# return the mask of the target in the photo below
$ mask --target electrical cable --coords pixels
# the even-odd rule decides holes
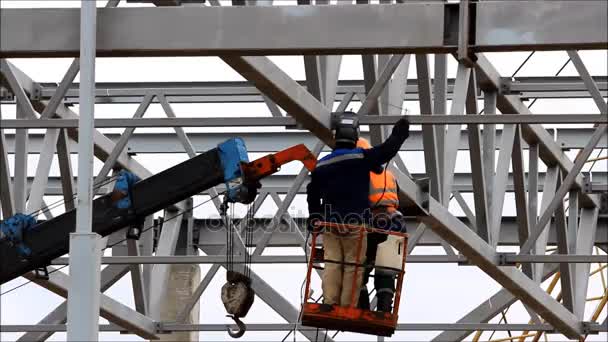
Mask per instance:
[[[70,199],[66,200],[64,198],[50,204],[43,208],[34,211],[26,215],[33,217],[48,212],[52,209],[58,208],[61,204],[71,203],[73,204],[78,194],[74,194]],[[98,184],[93,187],[93,190],[97,190],[103,186],[108,184],[114,181],[117,176],[115,175]]]

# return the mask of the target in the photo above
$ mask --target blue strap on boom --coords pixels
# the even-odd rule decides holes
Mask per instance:
[[[34,217],[19,213],[8,218],[0,223],[0,242],[6,242],[17,249],[18,254],[22,257],[27,258],[31,256],[31,249],[23,242],[24,236],[27,232],[32,230],[32,227],[36,225],[36,220]]]
[[[129,171],[122,170],[118,175],[114,187],[113,192],[118,193],[124,196],[115,202],[115,206],[120,209],[129,209],[132,205],[132,194],[131,190],[134,184],[138,182],[141,179]]]

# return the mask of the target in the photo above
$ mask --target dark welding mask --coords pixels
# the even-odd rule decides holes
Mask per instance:
[[[332,113],[331,123],[331,127],[335,132],[335,136],[336,146],[352,145],[352,148],[354,148],[359,138],[359,119],[356,113],[348,111],[346,112],[336,113]]]

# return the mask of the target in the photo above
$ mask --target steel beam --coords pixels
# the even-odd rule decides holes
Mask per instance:
[[[197,153],[204,152],[216,147],[217,143],[228,139],[236,134],[245,140],[249,152],[274,152],[303,142],[309,149],[313,148],[318,139],[307,132],[297,131],[288,132],[254,132],[220,133],[207,132],[203,133],[191,132],[187,134]],[[176,139],[174,133],[157,133],[153,135],[135,132],[129,141],[126,148],[128,154],[167,153],[183,153],[183,145]],[[551,136],[556,136],[562,148],[567,149],[582,149],[587,143],[593,132],[593,128],[560,128],[558,129],[547,129],[547,133]],[[400,151],[423,151],[423,131],[411,129],[410,136],[402,146]],[[29,154],[39,154],[43,147],[43,134],[37,133],[30,133]],[[15,134],[5,132],[6,140],[9,154],[14,153],[16,149],[16,138]],[[458,151],[468,150],[468,132],[464,131],[458,144]],[[595,147],[599,149],[608,148],[608,136],[605,135]],[[120,134],[114,133],[108,133],[104,135],[111,143],[120,140]],[[489,158],[487,164],[484,157],[484,167],[488,164],[488,169],[494,167]],[[496,138],[499,142],[503,131],[498,129]],[[527,142],[523,141],[522,145],[525,150],[531,149]],[[76,144],[70,141],[70,150],[75,151]],[[362,132],[361,136],[369,139],[369,134]],[[329,147],[325,146],[322,151],[330,151]],[[484,156],[489,154],[484,151]]]
[[[305,233],[304,229],[305,225],[305,219],[300,217],[295,217],[296,224],[281,221],[267,247],[301,247],[301,242],[300,236]],[[225,244],[225,232],[217,229],[221,224],[220,219],[195,219],[195,230],[199,231],[199,246],[206,246],[223,247]],[[498,246],[519,246],[518,229],[515,217],[503,217],[502,221],[501,238]],[[255,219],[254,238],[253,248],[260,243],[264,233],[272,223],[272,218],[263,219]],[[598,221],[598,232],[594,241],[597,244],[608,244],[608,222],[606,217],[601,217]],[[421,236],[418,246],[436,246],[440,245],[440,241],[438,237],[433,234],[425,234]],[[555,246],[557,242],[554,223],[548,230],[548,245]],[[406,225],[409,227],[416,227],[419,222],[413,217],[406,217]],[[459,220],[472,229],[473,225],[466,217],[458,217]],[[295,229],[299,229],[301,233],[296,233]],[[414,240],[413,233],[410,240]],[[534,257],[543,255],[531,255]]]
[[[100,290],[102,294],[105,291],[123,277],[129,270],[129,267],[122,265],[110,265],[102,270],[100,276],[101,281]],[[37,325],[58,324],[62,324],[66,323],[67,315],[67,301],[64,301],[41,320],[40,320]],[[18,342],[45,341],[52,335],[52,332],[29,332],[19,337]]]
[[[562,299],[565,307],[572,312],[574,312],[574,292],[575,290],[574,265],[566,263],[560,263],[560,279]],[[569,242],[564,204],[563,199],[557,207],[555,213],[555,221],[557,237],[557,250],[559,254],[568,255],[576,251],[569,249],[570,242]],[[558,184],[560,184],[562,180],[562,174],[558,179]]]
[[[503,288],[485,301],[481,303],[474,309],[458,320],[456,324],[483,324],[490,321],[494,317],[500,313],[518,300],[519,299],[508,290]],[[444,331],[435,337],[432,341],[435,342],[446,342],[461,341],[467,337],[467,336],[473,332],[470,330],[482,330],[480,329],[471,329],[467,331],[451,331],[444,329]],[[558,270],[555,264],[551,271],[546,271],[542,279],[547,279]]]
[[[100,294],[100,316],[136,334],[145,339],[157,339],[155,323],[147,317],[142,315],[105,295]],[[50,279],[46,281],[38,278],[32,273],[25,274],[24,277],[62,297],[67,298],[68,292],[68,285],[70,281],[69,276],[59,271],[50,274]],[[49,272],[53,270],[49,268]]]
[[[445,131],[441,130],[438,131],[437,127],[427,126],[423,126],[422,130],[425,164],[425,170],[430,178],[430,194],[440,202],[444,201],[442,192],[443,186],[443,178],[440,176],[443,175],[443,150],[444,146],[439,144],[444,140]],[[418,81],[418,86],[420,93],[420,110],[421,116],[431,116],[434,112],[433,108],[431,84],[428,57],[427,55],[416,55],[416,65]]]
[[[25,213],[28,193],[27,192],[27,178],[29,146],[29,135],[27,129],[16,130],[15,137],[15,147],[13,151],[15,152],[14,171],[15,177],[13,183],[13,188],[15,212],[21,213]],[[24,112],[23,106],[18,102],[16,108],[16,117],[20,119],[25,119],[28,117]],[[7,140],[3,140],[2,143],[5,144]],[[1,162],[7,162],[3,158]]]
[[[78,144],[78,166],[76,220],[75,232],[70,233],[69,246],[71,276],[69,285],[67,317],[68,328],[67,335],[68,340],[78,341],[97,340],[99,336],[100,286],[100,260],[102,252],[102,245],[101,236],[93,231],[93,167],[94,155],[93,150],[94,116],[95,110],[94,89],[95,85],[96,35],[97,22],[95,2],[82,0],[80,11],[80,67],[81,71],[80,96],[80,113],[78,129],[80,138]],[[49,176],[47,171],[44,177]]]
[[[2,191],[0,193],[0,198],[2,213],[4,218],[8,218],[14,214],[14,208],[13,185],[10,178],[10,170],[8,160],[7,147],[3,130],[0,130],[0,186],[2,187]]]
[[[567,53],[589,91],[590,94],[597,106],[600,112],[605,114],[608,113],[608,106],[597,85],[592,78],[590,74],[579,55],[577,51],[569,50]]]
[[[483,166],[483,143],[480,130],[479,125],[468,125],[467,127],[469,142],[469,152],[471,163],[471,172],[474,194],[474,202],[475,208],[477,233],[487,242],[491,242],[491,238],[488,222],[490,221],[491,213],[488,203],[487,190],[487,183]],[[476,96],[477,90],[476,78],[473,70],[467,86],[466,113],[474,115],[478,115],[478,109]],[[450,175],[452,187],[454,180],[454,173]],[[456,150],[453,154],[458,154]]]
[[[264,98],[258,89],[246,82],[240,81],[209,81],[205,82],[155,82],[119,83],[97,82],[96,87],[96,103],[122,104],[127,103],[140,103],[147,92],[161,90],[171,103],[186,103],[199,102],[203,103],[244,102],[264,102]],[[557,77],[533,77],[499,78],[500,82],[504,86],[503,92],[519,95],[523,98],[589,98],[590,95],[585,84],[579,77],[565,76]],[[339,80],[334,101],[339,101],[350,92],[361,93],[365,91],[363,80]],[[59,86],[54,83],[39,83],[41,100],[49,100],[56,92]],[[406,101],[419,101],[418,79],[412,79],[404,95]],[[78,104],[78,83],[71,84],[63,99],[66,105]],[[608,85],[606,76],[593,76],[592,78],[603,96],[607,95]],[[446,100],[452,99],[455,79],[451,78],[446,81]],[[16,102],[9,97],[5,99],[0,98],[3,104]],[[441,106],[436,109],[439,114],[447,111],[445,106]],[[442,83],[437,79],[433,84],[435,86]],[[305,81],[299,80],[298,84],[305,86]],[[482,94],[478,94],[478,99],[483,99]],[[442,67],[436,67],[436,72]],[[157,103],[156,98],[152,103]]]
[[[597,143],[608,127],[608,124],[602,124],[597,127],[588,144],[576,157],[573,168],[569,170],[562,183],[557,190],[552,200],[545,210],[532,231],[530,236],[526,242],[521,247],[520,253],[525,254],[529,252],[537,239],[553,215],[559,204],[563,202],[563,198],[570,190],[577,177],[580,177],[580,172],[591,154]]]
[[[457,11],[447,10],[448,4],[438,2],[422,3],[406,3],[391,5],[327,6],[302,6],[184,7],[99,9],[98,55],[106,57],[134,56],[238,55],[313,54],[333,54],[370,52],[383,53],[436,53],[457,52],[457,39],[451,35],[444,37],[444,32],[458,32]],[[603,49],[608,40],[606,30],[606,3],[586,0],[583,6],[579,1],[539,2],[533,1],[515,4],[501,1],[476,4],[475,44],[470,47],[476,52],[497,51],[583,49]],[[4,9],[1,16],[2,28],[0,58],[29,57],[76,57],[78,50],[77,40],[69,38],[77,36],[78,11],[73,9]],[[242,32],[247,30],[258,33],[254,39],[243,39]],[[564,22],[577,30],[561,29]],[[324,39],[310,39],[323,31]],[[367,29],[367,25],[376,28],[371,36]],[[573,11],[585,11],[579,16],[572,16]],[[180,40],[170,39],[178,35]],[[276,32],[282,33],[278,38]]]
[[[423,219],[433,231],[448,242],[466,256],[481,269],[514,294],[526,305],[537,312],[549,323],[566,336],[574,338],[582,333],[582,326],[575,316],[550,296],[532,280],[525,276],[521,271],[514,267],[501,267],[496,265],[496,259],[497,255],[493,248],[482,240],[464,224],[449,214],[448,210],[430,197],[428,212],[429,216]]]
[[[577,236],[576,252],[580,253],[585,251],[592,252],[593,247],[599,225],[598,218],[599,208],[584,208],[581,210],[580,227]],[[582,320],[584,316],[584,312],[586,304],[586,300],[590,270],[590,264],[582,264],[574,266],[574,276],[576,288],[574,294],[574,311],[577,317]]]
[[[578,49],[572,46],[575,40],[585,37],[580,41],[581,45],[593,46],[605,49],[608,38],[608,20],[605,14],[608,10],[607,2],[589,1],[494,1],[487,2],[483,1],[476,4],[475,43],[471,48],[474,52],[487,51],[507,51],[523,45],[528,47],[527,50]]]
[[[460,124],[448,126],[444,141],[443,157],[442,193],[443,204],[448,203],[447,197],[449,199],[452,189],[453,181],[453,177],[455,169],[457,155],[456,144],[460,140],[461,128]],[[456,95],[452,103],[450,111],[450,117],[473,117],[471,116],[464,116],[466,100],[470,87],[471,69],[461,62],[458,66],[455,90]]]
[[[330,116],[330,112],[326,107],[292,79],[266,57],[228,57],[226,56],[221,59],[251,82],[287,112],[287,114],[293,117],[305,128],[315,133],[319,138],[328,145],[333,146],[333,136],[329,130]]]
[[[395,331],[434,331],[443,330],[451,332],[456,332],[473,330],[486,331],[541,331],[549,333],[553,331],[553,327],[548,324],[525,324],[481,323],[399,323],[396,327]],[[199,331],[222,332],[229,328],[236,329],[236,325],[226,324],[182,324],[171,322],[161,322],[160,326],[166,333],[182,331]],[[59,324],[52,324],[48,325],[1,325],[3,331],[10,332],[35,331],[49,331],[60,332],[66,330],[66,326]],[[293,330],[294,322],[286,323],[268,323],[248,324],[248,331],[288,331]],[[115,325],[100,325],[100,331],[109,332],[118,332],[125,333],[126,331]],[[590,333],[606,332],[605,324],[596,324],[589,324]],[[300,327],[303,332],[314,332],[318,328],[310,327]]]
[[[107,177],[119,157],[123,152],[130,138],[135,130],[135,127],[127,127],[123,132],[118,142],[116,143],[111,152],[104,162],[104,163],[96,178],[96,182],[99,183],[103,182]],[[134,119],[138,119],[143,117],[149,106],[154,95],[148,93],[144,98],[142,102],[138,107],[136,111],[133,116]]]

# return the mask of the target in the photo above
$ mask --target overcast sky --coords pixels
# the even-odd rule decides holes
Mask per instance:
[[[408,264],[400,314],[400,323],[447,323],[454,322],[500,289],[500,285],[475,267],[452,264]],[[97,58],[97,82],[227,81],[244,80],[241,76],[215,57],[176,58]],[[60,297],[34,284],[30,284],[0,298],[1,324],[35,324],[64,300]],[[300,287],[305,275],[305,265],[254,265],[253,269],[296,307],[300,305]],[[271,116],[264,104],[174,104],[174,110],[179,117],[253,116]],[[72,59],[53,58],[49,59],[16,59],[10,61],[38,82],[60,82]],[[200,323],[205,324],[230,322],[219,299],[220,287],[224,284],[225,274],[220,270],[201,298]],[[568,59],[567,53],[561,52],[537,52],[516,76],[552,76]],[[539,100],[531,110],[536,113],[600,113],[591,99],[573,100]],[[134,157],[155,174],[186,159],[186,154],[139,155]],[[510,76],[527,56],[528,52],[487,54],[502,76]],[[284,323],[285,321],[258,298],[245,320],[246,323]],[[581,51],[581,56],[592,75],[607,76],[607,52],[603,51]],[[292,77],[301,80],[305,78],[302,56],[276,56],[270,58]],[[95,116],[101,118],[126,118],[132,116],[138,105],[97,105]],[[0,0],[0,7],[79,7],[79,1],[32,1]],[[134,308],[129,275],[125,276],[105,293],[111,297]],[[362,72],[360,56],[344,56],[339,79],[362,79]],[[400,153],[412,173],[424,173],[424,161],[422,152]],[[431,339],[438,332],[397,332],[389,341],[422,341]],[[287,332],[249,332],[240,340],[249,341],[281,341]],[[247,131],[284,131],[280,128],[205,128],[187,128],[188,132],[230,131],[235,133]],[[508,323],[528,323],[529,317],[520,303],[508,310]],[[114,333],[100,333],[100,341],[139,341],[139,337]],[[307,215],[304,196],[298,196],[290,210],[291,215],[301,217]],[[601,295],[603,289],[599,273],[590,281],[589,298]],[[457,172],[470,172],[470,164],[467,151],[458,154]],[[196,218],[217,217],[217,213],[210,203],[195,210]],[[359,340],[363,341],[376,340],[367,335],[340,333],[335,340],[342,341]],[[291,248],[271,248],[264,253],[277,255],[302,254],[302,250]],[[268,198],[257,216],[273,216],[276,205]],[[515,216],[513,194],[506,194],[504,216]],[[225,333],[200,333],[200,341],[230,339]],[[415,248],[414,254],[445,254],[440,247]],[[15,118],[15,105],[1,105],[2,119]],[[402,104],[391,104],[407,109],[410,114],[419,114],[418,102],[409,101]],[[159,105],[152,104],[144,117],[163,117],[163,112]],[[34,176],[38,155],[29,155],[28,176]],[[2,292],[22,283],[25,279],[17,279],[1,286]],[[0,333],[0,341],[16,340],[21,334]],[[565,76],[578,76],[571,62],[560,75]],[[284,167],[281,173],[296,174],[300,166],[296,164]],[[455,77],[456,63],[449,59],[448,77]],[[455,202],[450,204],[450,210],[457,215],[462,215],[462,211]],[[593,171],[607,171],[606,163],[597,163]],[[53,334],[50,340],[60,341],[66,338],[64,333]],[[51,176],[59,176],[56,157],[51,170]],[[589,336],[589,340],[606,340],[606,333],[596,336]],[[549,335],[549,341],[563,341],[562,335]],[[138,129],[137,132],[164,132],[164,129]],[[409,71],[410,78],[415,78],[416,70],[412,61]],[[595,309],[595,302],[588,305],[586,317]],[[320,282],[315,278],[314,289],[320,295]],[[507,332],[497,332],[493,338],[507,337]],[[47,204],[56,201],[60,197],[46,197]],[[120,6],[146,6],[141,4],[128,4],[123,0]],[[76,175],[77,156],[73,154],[72,159]],[[96,160],[95,173],[101,168],[102,163]],[[207,199],[199,195],[195,200],[195,204]],[[201,268],[203,277],[209,267],[204,264]],[[9,154],[9,165],[13,167],[14,156]],[[572,160],[578,151],[567,151]],[[52,212],[57,216],[64,209],[60,207]],[[102,132],[120,132],[120,129],[107,129]],[[465,194],[466,199],[470,204],[473,196]],[[356,110],[360,104],[353,101],[352,108]],[[244,207],[240,206],[236,212],[242,215]],[[607,313],[605,308],[600,317],[604,319]],[[105,5],[105,1],[97,1],[100,7]],[[301,341],[305,340],[299,333],[296,338]],[[78,105],[72,108],[78,113]],[[487,332],[482,338],[490,337]]]

